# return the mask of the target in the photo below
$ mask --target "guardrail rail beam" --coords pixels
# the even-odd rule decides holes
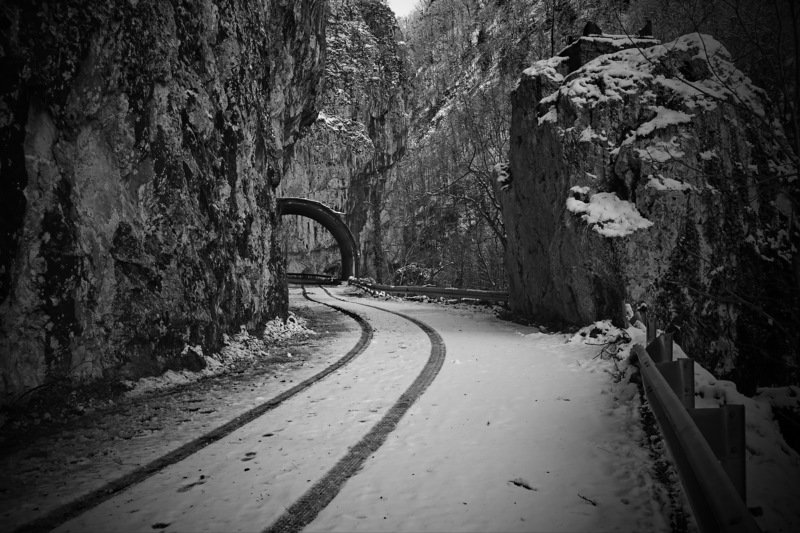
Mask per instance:
[[[638,359],[645,392],[650,406],[658,422],[668,448],[674,461],[694,514],[702,532],[756,533],[761,531],[747,508],[739,491],[682,402],[674,392],[644,347],[638,344],[631,349]],[[742,419],[741,441],[737,436],[734,446],[743,450],[744,427]]]
[[[723,467],[740,496],[742,501],[746,503],[746,474],[745,437],[745,409],[743,405],[724,405],[718,408],[705,408],[691,409],[689,413]]]
[[[371,291],[381,291],[389,294],[406,296],[415,295],[432,297],[455,298],[453,299],[463,298],[479,300],[491,302],[508,302],[508,293],[504,291],[494,291],[486,290],[453,288],[418,286],[398,286],[366,283],[356,280],[351,279],[349,283],[363,289]]]

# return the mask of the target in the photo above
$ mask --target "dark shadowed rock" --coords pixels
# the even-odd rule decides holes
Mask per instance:
[[[653,28],[651,20],[646,20],[645,25],[641,28],[637,34],[640,37],[653,37]]]
[[[202,349],[196,346],[186,346],[180,354],[168,361],[165,367],[172,370],[181,370],[183,369],[195,372],[202,370],[207,367],[207,362],[202,351]]]
[[[322,71],[325,3],[321,0],[283,1],[108,2],[76,1],[11,1],[0,10],[2,78],[0,83],[2,224],[0,235],[0,394],[3,398],[57,377],[87,378],[118,375],[133,377],[161,371],[169,361],[176,361],[187,344],[212,350],[219,345],[223,333],[262,325],[268,318],[286,312],[286,292],[276,228],[274,187],[281,182],[300,129],[314,122]]]
[[[603,33],[600,27],[596,23],[592,21],[588,21],[585,25],[583,29],[582,34],[584,36],[599,35]]]

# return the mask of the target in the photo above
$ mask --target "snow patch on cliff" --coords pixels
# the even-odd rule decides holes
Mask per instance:
[[[643,161],[659,163],[665,163],[671,160],[678,160],[684,157],[686,154],[681,148],[677,137],[673,137],[668,141],[660,140],[650,144],[644,148],[636,148],[635,150],[638,154],[640,159]]]
[[[556,107],[552,107],[542,116],[538,118],[538,125],[542,126],[541,125],[546,122],[556,123],[558,118]]]
[[[677,180],[673,178],[665,177],[659,174],[660,175],[649,175],[646,187],[660,191],[680,191],[695,190],[695,187],[691,185]]]
[[[766,116],[763,104],[764,92],[753,84],[751,80],[733,65],[729,52],[715,39],[709,35],[695,33],[682,36],[672,42],[647,48],[635,47],[595,58],[567,77],[558,94],[569,98],[575,106],[592,108],[608,101],[624,101],[626,96],[636,94],[646,100],[655,100],[656,94],[647,90],[654,82],[676,97],[675,104],[685,110],[702,109],[709,110],[724,102],[750,109],[758,116]],[[645,135],[663,125],[686,122],[692,116],[679,110],[672,110],[660,107],[656,118],[641,126]],[[557,63],[552,67],[543,60],[523,72],[527,75],[543,74],[558,82]],[[659,66],[672,63],[687,66],[666,76],[658,70]]]
[[[327,114],[321,111],[318,115],[316,123],[321,126],[328,129],[335,134],[342,134],[346,136],[351,140],[372,147],[373,143],[368,134],[366,127],[361,123],[357,121],[342,118],[338,116]]]
[[[667,128],[671,125],[690,122],[693,116],[684,112],[665,108],[662,106],[650,106],[650,109],[656,112],[656,116],[652,119],[644,123],[638,127],[635,133],[639,136],[647,136],[657,129]]]
[[[569,211],[576,214],[580,214],[583,221],[592,226],[593,230],[605,237],[622,237],[627,236],[638,230],[648,228],[654,224],[640,215],[633,203],[619,199],[615,193],[603,192],[589,196],[588,202],[572,197],[567,199],[566,206]],[[573,187],[573,193],[586,194],[586,187],[580,188]]]
[[[554,83],[560,83],[564,80],[564,76],[556,70],[561,64],[568,60],[568,57],[557,56],[556,56],[538,61],[528,68],[523,71],[523,75],[531,77],[545,76]]]

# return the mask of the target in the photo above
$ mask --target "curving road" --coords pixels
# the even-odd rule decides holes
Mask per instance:
[[[642,446],[635,386],[612,380],[610,362],[595,358],[598,348],[498,320],[483,310],[357,298],[351,288],[309,289],[307,297],[342,311],[362,325],[361,340],[330,367],[251,412],[237,425],[211,431],[213,439],[195,439],[182,455],[150,465],[151,470],[80,508],[74,506],[68,520],[59,520],[58,531],[526,531],[669,530],[670,512],[663,489],[653,480],[648,448]]]
[[[334,297],[322,289],[309,290],[312,299],[365,319],[372,341],[350,353],[346,361],[299,394],[293,394],[245,425],[146,478],[58,527],[55,531],[105,531],[116,529],[131,531],[152,531],[156,529],[175,531],[259,531],[271,526],[281,531],[301,529],[335,496],[342,483],[353,474],[391,431],[398,420],[434,377],[444,358],[443,344],[430,341],[438,335],[415,319]],[[376,385],[382,391],[378,397],[374,393]]]

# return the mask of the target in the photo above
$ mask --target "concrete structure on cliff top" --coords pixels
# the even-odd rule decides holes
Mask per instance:
[[[625,304],[647,303],[663,326],[679,329],[683,348],[723,376],[732,372],[745,390],[764,376],[796,368],[798,337],[798,232],[796,164],[768,97],[732,64],[727,50],[708,35],[690,34],[662,46],[652,40],[612,36],[584,37],[556,57],[538,62],[524,72],[512,97],[510,188],[500,198],[507,231],[511,305],[515,310],[554,323],[583,325],[607,317],[622,325]]]

